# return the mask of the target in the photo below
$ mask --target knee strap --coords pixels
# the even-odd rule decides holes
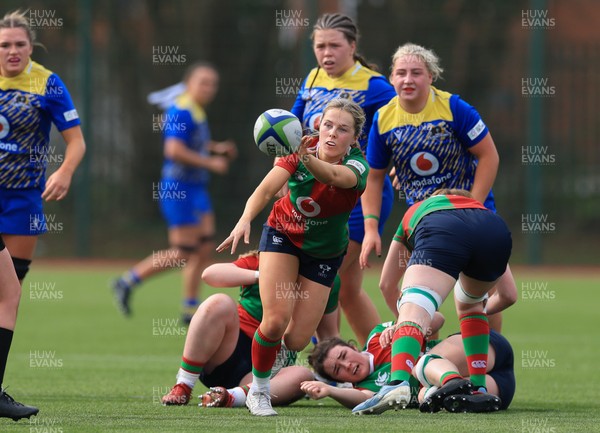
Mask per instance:
[[[485,300],[489,297],[487,293],[480,297],[476,297],[467,293],[462,286],[458,280],[457,281],[454,288],[454,295],[455,299],[462,303],[469,304],[476,304]]]
[[[420,383],[425,387],[431,387],[435,385],[430,383],[427,379],[425,373],[425,369],[427,365],[431,360],[436,359],[442,359],[442,357],[438,355],[432,354],[425,354],[420,358],[415,367],[416,376]]]
[[[23,280],[27,274],[29,270],[30,265],[32,262],[31,260],[13,257],[11,256],[15,270],[17,276],[19,280]]]
[[[397,308],[399,313],[401,305],[408,303],[416,304],[426,310],[430,316],[430,319],[433,319],[434,314],[439,308],[443,301],[440,295],[434,291],[426,287],[420,286],[413,286],[411,287],[407,287],[402,290],[402,295],[397,304]]]

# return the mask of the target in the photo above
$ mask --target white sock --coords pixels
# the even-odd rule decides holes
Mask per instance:
[[[180,368],[176,377],[177,381],[176,383],[183,383],[193,389],[196,383],[196,382],[199,378],[199,374],[192,373],[188,372],[181,368]]]
[[[234,387],[236,388],[228,389],[228,391],[231,395],[233,399],[232,403],[232,407],[241,407],[245,406],[246,398],[246,394],[242,388],[240,387]]]
[[[259,391],[269,393],[270,389],[270,377],[268,376],[264,378],[260,378],[256,376],[253,373],[253,381],[249,392]]]

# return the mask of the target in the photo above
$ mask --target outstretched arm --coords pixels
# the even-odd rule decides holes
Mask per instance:
[[[258,271],[241,268],[232,263],[216,263],[206,268],[202,274],[202,280],[213,287],[236,287],[238,286],[254,284],[258,281],[257,276]]]
[[[301,383],[301,390],[312,398],[317,400],[329,396],[346,407],[351,409],[374,395],[373,392],[366,390],[360,390],[352,388],[338,388],[319,381],[306,381]]]
[[[242,238],[245,244],[249,244],[250,230],[252,221],[266,206],[274,196],[288,180],[290,176],[290,172],[278,166],[272,168],[247,201],[243,214],[229,236],[216,248],[219,253],[223,251],[231,246],[231,254],[235,253],[238,243]]]

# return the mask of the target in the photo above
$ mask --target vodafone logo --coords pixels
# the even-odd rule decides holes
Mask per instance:
[[[10,126],[7,119],[4,116],[0,115],[0,139],[4,138],[5,137],[9,134],[10,130]]]
[[[410,161],[410,165],[413,171],[419,175],[424,176],[432,175],[438,171],[439,167],[439,162],[436,156],[428,152],[423,151],[415,153]]]
[[[300,212],[304,215],[308,217],[313,217],[319,214],[321,210],[319,204],[314,201],[311,197],[307,196],[301,196],[296,199],[296,205]]]

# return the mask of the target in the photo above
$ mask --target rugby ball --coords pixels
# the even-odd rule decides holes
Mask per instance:
[[[288,111],[281,109],[269,109],[260,115],[256,121],[254,127],[254,137],[257,147],[264,153],[270,156],[284,156],[295,152],[298,148],[300,144],[302,136],[302,127],[300,121],[295,115]]]

